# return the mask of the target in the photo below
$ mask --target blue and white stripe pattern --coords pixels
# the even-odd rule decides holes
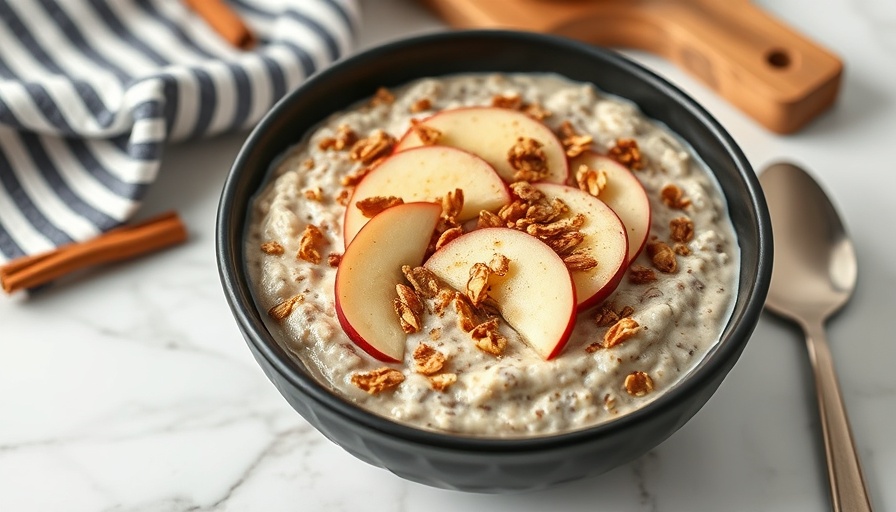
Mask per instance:
[[[165,142],[203,136],[253,126],[279,97],[316,71],[349,51],[359,22],[356,0],[226,0],[251,28],[260,42],[251,52],[231,47],[179,0],[0,0],[0,262],[91,238],[126,221],[133,214],[158,171]]]

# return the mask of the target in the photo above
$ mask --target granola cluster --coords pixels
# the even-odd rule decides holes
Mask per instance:
[[[602,169],[593,169],[587,165],[583,164],[575,170],[575,177],[576,183],[579,189],[584,191],[595,197],[599,197],[607,185],[608,179],[606,171]]]
[[[639,332],[641,327],[635,320],[631,318],[634,313],[634,308],[627,306],[617,310],[613,304],[605,302],[599,306],[594,319],[597,326],[602,327],[608,327],[604,335],[602,340],[596,341],[585,347],[585,351],[589,353],[593,353],[599,350],[604,349],[611,348],[633,337]]]
[[[421,317],[425,311],[422,303],[414,290],[406,285],[400,283],[396,285],[397,298],[393,299],[393,305],[399,320],[402,330],[408,334],[419,332],[422,328]]]
[[[446,356],[428,344],[420,343],[413,353],[414,371],[424,375],[432,375],[441,371],[445,364],[446,360]]]
[[[370,106],[375,107],[383,105],[387,106],[393,104],[395,100],[394,94],[385,87],[379,87],[370,101]]]
[[[653,379],[646,373],[641,371],[635,371],[628,375],[624,381],[624,389],[631,395],[637,397],[642,397],[653,391],[654,387]]]
[[[656,269],[664,273],[675,273],[678,269],[676,254],[669,245],[661,241],[650,241],[646,247],[647,253]]]
[[[340,190],[336,198],[337,203],[344,206],[348,204],[353,188],[383,159],[393,152],[397,140],[394,136],[381,129],[372,131],[366,138],[357,139],[349,146],[341,146],[343,150],[348,150],[350,159],[358,164],[353,171],[341,177],[340,181],[344,188]]]
[[[370,165],[391,153],[397,141],[395,137],[383,130],[377,129],[372,134],[365,138],[358,141],[352,145],[350,152],[350,157],[354,160],[366,165]]]
[[[326,137],[319,141],[318,146],[322,150],[327,150],[342,151],[351,147],[358,141],[358,137],[355,131],[350,126],[343,124],[338,127],[334,136]]]
[[[443,371],[447,363],[447,359],[445,355],[431,346],[425,343],[420,343],[413,353],[414,371],[427,377],[432,389],[439,392],[443,392],[457,380],[457,374]]]
[[[268,314],[270,317],[277,321],[282,321],[291,315],[296,305],[304,301],[304,295],[295,295],[278,303],[269,309]]]
[[[388,367],[382,367],[366,372],[355,373],[351,377],[351,383],[370,394],[374,394],[395,388],[405,380],[405,376],[401,371]]]
[[[309,188],[305,189],[302,192],[305,198],[311,201],[322,202],[324,198],[322,188],[319,186]]]
[[[404,203],[402,198],[394,196],[374,196],[357,201],[355,205],[361,212],[364,217],[368,218],[372,218],[386,209]]]
[[[322,258],[320,250],[326,241],[322,231],[316,226],[312,224],[308,224],[305,229],[300,239],[300,247],[296,257],[313,264],[319,264]]]
[[[636,140],[632,139],[618,139],[615,145],[608,150],[608,155],[616,161],[632,170],[639,170],[645,168],[645,163],[641,152]]]
[[[533,118],[540,121],[550,117],[552,113],[536,102],[524,102],[521,94],[515,92],[492,96],[491,106],[495,107],[504,108],[521,111]]]
[[[495,213],[484,210],[480,212],[477,224],[478,228],[489,227],[506,227],[523,231],[543,241],[559,255],[570,270],[583,271],[596,267],[598,263],[591,255],[575,250],[584,239],[584,235],[580,230],[586,220],[582,214],[570,215],[569,207],[559,198],[549,199],[539,190],[527,181],[517,181],[510,185],[513,200]]]
[[[285,249],[279,242],[275,241],[269,241],[264,243],[260,245],[261,250],[266,254],[271,255],[281,255],[285,253]]]
[[[412,119],[411,124],[411,129],[417,136],[423,145],[427,146],[430,145],[434,145],[438,143],[443,135],[441,131],[425,124],[416,119]]]
[[[429,98],[420,98],[411,105],[409,109],[410,113],[418,113],[430,110],[433,106],[432,100]]]
[[[593,135],[577,133],[571,123],[567,120],[562,123],[560,127],[561,139],[561,143],[565,150],[567,157],[572,158],[579,156],[586,150],[590,148],[593,141]]]
[[[547,157],[542,148],[544,144],[539,141],[528,137],[520,137],[512,147],[508,150],[508,161],[515,172],[514,179],[525,181],[538,181],[548,177]]]
[[[683,210],[691,205],[691,200],[685,196],[684,191],[677,185],[669,183],[663,187],[660,192],[660,198],[662,203],[670,208]]]

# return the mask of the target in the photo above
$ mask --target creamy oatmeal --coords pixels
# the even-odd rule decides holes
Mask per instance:
[[[600,93],[589,85],[570,82],[552,75],[466,75],[422,80],[392,91],[381,90],[373,99],[331,117],[275,164],[270,181],[255,200],[247,241],[248,267],[259,305],[270,313],[271,326],[282,344],[337,393],[378,414],[418,427],[480,436],[509,436],[560,433],[607,421],[643,406],[676,384],[715,346],[730,314],[736,289],[739,256],[736,239],[719,188],[703,164],[666,128],[645,118],[633,104]],[[569,155],[591,148],[629,167],[643,185],[650,200],[652,215],[647,245],[627,271],[616,291],[600,305],[579,312],[569,341],[558,357],[545,361],[503,323],[498,329],[508,342],[496,355],[479,347],[459,325],[457,311],[450,306],[433,313],[435,299],[424,300],[419,331],[408,335],[403,362],[390,364],[372,358],[348,338],[338,322],[334,304],[334,280],[344,247],[343,220],[350,193],[369,165],[391,149],[376,137],[401,137],[416,119],[423,119],[438,111],[471,105],[491,105],[522,110],[540,119],[563,140]],[[579,188],[599,194],[599,176],[579,175]]]

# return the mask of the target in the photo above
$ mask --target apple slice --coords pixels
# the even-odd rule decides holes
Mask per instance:
[[[519,111],[495,107],[463,107],[442,111],[420,122],[424,125],[442,132],[437,144],[460,148],[475,154],[489,162],[506,182],[513,182],[515,171],[508,161],[508,153],[520,137],[530,138],[540,142],[547,161],[548,175],[543,181],[564,183],[569,175],[567,159],[564,148],[553,132],[544,124]],[[416,131],[410,129],[400,140],[395,149],[396,152],[423,145]]]
[[[509,258],[509,270],[505,276],[491,275],[489,279],[489,294],[506,322],[545,360],[553,359],[562,349],[570,337],[576,314],[575,291],[570,274],[563,262],[551,248],[531,235],[514,229],[497,227],[479,229],[460,236],[436,251],[423,265],[455,289],[464,291],[470,277],[469,272],[474,263],[489,263],[497,253]]]
[[[574,270],[570,272],[575,286],[579,312],[602,301],[616,289],[624,275],[628,256],[628,240],[625,227],[615,212],[601,200],[577,188],[556,184],[540,183],[533,185],[543,193],[549,201],[557,198],[563,201],[570,209],[570,215],[583,214],[586,221],[579,230],[585,237],[574,250],[597,260],[597,266],[587,270]]]
[[[359,182],[347,206],[344,222],[344,238],[346,247],[361,228],[368,220],[355,205],[363,199],[378,196],[398,196],[406,202],[419,201],[433,201],[458,188],[464,191],[464,205],[457,219],[462,222],[477,216],[482,209],[494,211],[510,201],[510,195],[506,185],[486,161],[468,152],[445,146],[424,146],[391,155],[379,164]]]
[[[360,230],[352,244],[346,249],[338,267],[335,280],[335,307],[338,320],[350,339],[374,358],[389,362],[401,362],[407,335],[402,329],[393,306],[393,300],[396,296],[396,285],[403,282],[402,265],[420,266],[441,213],[441,206],[433,203],[414,202],[390,207],[375,216]]]
[[[574,173],[583,164],[595,170],[602,169],[607,174],[607,185],[598,197],[611,208],[615,211],[625,226],[628,235],[629,245],[627,263],[631,263],[642,251],[648,238],[651,221],[651,209],[647,193],[640,181],[630,170],[609,157],[591,151],[587,151],[571,161],[571,167]]]

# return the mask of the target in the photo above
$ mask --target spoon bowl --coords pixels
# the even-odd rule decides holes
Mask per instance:
[[[833,511],[871,512],[871,505],[852,435],[824,330],[824,321],[847,303],[855,287],[857,275],[856,255],[842,220],[825,192],[806,171],[790,163],[778,163],[767,168],[760,176],[771,219],[774,239],[774,265],[766,305],[767,310],[795,321],[804,331],[814,374],[823,434],[832,500]]]
[[[856,255],[843,223],[825,192],[811,176],[797,166],[787,163],[778,163],[769,167],[760,178],[769,205],[776,245],[771,287],[766,302],[766,308],[778,314],[798,321],[802,319],[822,321],[845,305],[854,291],[857,275]]]

